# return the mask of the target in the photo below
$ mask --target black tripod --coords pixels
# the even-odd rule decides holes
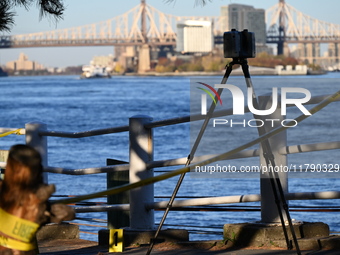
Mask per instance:
[[[284,217],[281,210],[281,205],[284,210],[287,218],[295,246],[298,255],[301,255],[295,232],[290,215],[288,205],[286,201],[280,179],[277,172],[273,171],[269,171],[270,177],[270,181],[275,201],[279,215],[288,249],[292,249],[292,244],[288,237],[288,234],[285,225]],[[253,93],[252,98],[253,106],[257,109],[259,109],[259,104],[255,93],[253,87],[249,71],[248,63],[246,58],[233,58],[233,61],[228,64],[223,78],[220,84],[225,84],[232,71],[233,65],[238,64],[242,65],[242,69],[246,82],[248,88],[252,88]],[[166,218],[171,208],[176,196],[185,176],[184,172],[180,177],[175,188],[153,239],[151,239],[150,245],[146,255],[150,254]],[[193,159],[199,144],[208,124],[209,120],[212,118],[215,108],[215,104],[212,103],[195,142],[188,157],[186,164],[187,167]],[[272,153],[270,144],[268,140],[264,140],[261,144],[265,160],[268,168],[275,169],[276,166],[274,157]],[[258,132],[260,136],[264,135],[266,132],[265,127],[261,125],[258,125]],[[262,121],[262,116],[254,115],[255,119]],[[217,92],[220,96],[224,89],[219,88]]]
[[[270,169],[269,165],[273,171],[269,171],[269,176],[273,194],[279,215],[288,249],[292,249],[292,244],[288,237],[287,228],[286,230],[284,218],[281,209],[281,205],[284,210],[286,218],[287,219],[292,236],[297,253],[300,255],[301,253],[295,232],[290,215],[289,209],[284,194],[280,179],[278,173],[274,170],[276,166],[274,156],[272,153],[271,147],[269,142],[267,139],[261,142],[263,153],[268,169]],[[232,69],[233,64],[240,64],[246,81],[247,87],[252,89],[253,92],[252,97],[253,106],[257,109],[259,109],[259,105],[252,83],[249,71],[248,63],[246,58],[234,58],[232,62],[227,67]],[[266,134],[265,127],[261,125],[257,125],[258,129],[259,136]],[[254,114],[255,119],[263,121],[263,117]]]

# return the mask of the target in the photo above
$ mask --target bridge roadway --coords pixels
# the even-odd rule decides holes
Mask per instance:
[[[140,46],[146,43],[141,40],[121,39],[110,38],[82,39],[57,39],[35,40],[20,41],[12,40],[10,36],[0,36],[0,48],[21,48],[44,47],[68,47],[91,46]],[[340,43],[340,37],[323,37],[317,38],[307,37],[303,38],[291,37],[286,37],[285,43]],[[161,40],[150,38],[147,43],[148,45],[153,46],[176,46],[176,39]],[[279,41],[278,37],[274,36],[267,36],[267,43],[278,43]],[[218,34],[215,38],[215,44],[223,44],[223,36]]]
[[[335,36],[333,37],[304,37],[300,38],[296,37],[286,37],[285,39],[285,43],[314,43],[312,44],[319,43],[340,43],[340,38]],[[267,43],[271,43],[275,44],[279,42],[279,38],[275,36],[267,36]]]
[[[134,40],[135,41],[120,39],[113,39],[109,38],[99,39],[70,39],[60,40],[62,39],[54,40],[42,40],[20,41],[12,41],[8,36],[2,36],[0,39],[0,48],[20,48],[43,47],[67,47],[90,46],[140,46],[146,43],[138,39],[138,41]],[[174,40],[170,41],[162,41],[149,39],[148,44],[151,46],[166,46],[170,45],[174,46],[176,43]]]

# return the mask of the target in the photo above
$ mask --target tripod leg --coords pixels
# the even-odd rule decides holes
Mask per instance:
[[[150,245],[146,254],[147,255],[149,255],[151,252],[162,227],[171,208],[180,187],[183,181],[186,174],[184,173],[182,174],[181,174],[177,183],[170,199],[168,203],[165,211],[158,227],[155,234],[154,238],[150,240]],[[206,129],[207,125],[209,121],[212,116],[215,109],[215,105],[216,104],[212,103],[209,110],[208,114],[207,114],[203,124],[197,137],[188,157],[188,159],[185,165],[186,167],[190,164],[193,159],[199,144],[204,133]],[[230,75],[232,70],[233,62],[232,62],[227,65],[227,68],[221,83],[224,84],[226,83],[228,78]],[[223,89],[218,89],[217,93],[218,93],[220,96],[223,91]]]
[[[181,174],[179,179],[176,185],[172,195],[168,203],[165,211],[157,229],[155,233],[155,235],[153,239],[151,239],[150,244],[150,245],[146,254],[147,255],[149,255],[150,254],[152,250],[156,240],[164,223],[167,216],[171,208],[176,196],[181,185],[184,179],[185,175],[185,173]]]
[[[281,203],[286,215],[287,220],[291,231],[294,243],[296,248],[297,254],[301,254],[292,222],[289,211],[288,205],[286,201],[280,179],[277,172],[273,171],[269,171],[271,184],[275,201],[278,211],[283,230],[287,245],[288,249],[291,249],[291,245],[285,225],[280,203]],[[255,108],[259,109],[259,105],[251,80],[248,66],[247,62],[244,58],[241,62],[242,68],[246,81],[247,87],[252,89],[253,93],[252,97],[253,105]],[[263,150],[267,166],[272,166],[272,169],[275,169],[275,160],[268,140],[266,140],[261,143]],[[258,132],[260,136],[266,133],[265,127],[261,125],[258,125]],[[258,119],[262,120],[262,116],[258,116],[254,115],[255,119]]]

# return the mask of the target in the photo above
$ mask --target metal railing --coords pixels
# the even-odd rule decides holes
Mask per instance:
[[[153,183],[160,180],[153,177],[153,168],[184,165],[187,159],[186,157],[153,161],[153,140],[152,129],[160,127],[174,125],[204,119],[202,115],[197,114],[189,116],[157,121],[153,121],[149,116],[135,116],[131,118],[129,125],[81,132],[68,132],[48,130],[47,125],[43,123],[27,123],[24,129],[20,130],[20,134],[26,134],[26,143],[39,151],[42,156],[45,172],[74,175],[80,175],[115,172],[129,171],[129,184],[136,184],[130,192],[130,204],[126,204],[90,206],[76,206],[77,213],[105,211],[130,211],[130,228],[135,229],[152,229],[154,225],[153,209],[161,209],[166,207],[168,201],[154,202],[154,192]],[[79,169],[68,169],[59,167],[47,166],[47,136],[70,138],[78,138],[116,133],[129,132],[130,144],[130,159],[128,164]],[[261,207],[261,220],[267,222],[278,221],[278,214],[271,208],[275,207],[273,199],[267,194],[247,194],[235,196],[214,197],[179,200],[174,202],[173,207],[181,207],[237,203],[265,201],[266,206]],[[271,140],[276,160],[286,164],[286,155],[294,153],[340,149],[340,141],[296,145],[288,146],[286,142],[286,130],[282,130],[279,135],[275,132],[275,139],[269,136],[262,138]],[[322,192],[286,193],[287,200],[324,199],[340,199],[340,191],[326,191]],[[247,150],[240,149],[237,153],[229,153],[225,159],[245,158],[262,156],[259,149]],[[199,164],[219,155],[206,155],[194,158],[193,164]],[[329,96],[318,96],[311,99],[307,104],[315,104],[326,101]],[[232,109],[214,112],[213,117],[232,115]],[[0,128],[0,133],[17,130],[12,128]],[[287,182],[287,174],[283,173],[280,177],[283,183]],[[266,189],[267,182],[261,180],[261,190]],[[266,130],[270,133],[275,127],[269,126]],[[0,162],[0,167],[6,167],[6,162]],[[277,113],[273,113],[275,119],[280,118]],[[339,96],[331,101],[340,101]],[[120,186],[113,192],[118,193]],[[249,108],[245,107],[246,113]],[[191,170],[185,169],[181,172]],[[101,196],[106,193],[102,191]],[[169,177],[165,176],[162,180]]]

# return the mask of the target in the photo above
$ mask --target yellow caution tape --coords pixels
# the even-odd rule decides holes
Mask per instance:
[[[148,178],[138,182],[129,184],[122,185],[118,187],[109,189],[104,191],[94,193],[75,197],[66,199],[56,200],[52,203],[61,203],[66,204],[78,202],[85,200],[92,199],[109,195],[117,194],[123,192],[139,187],[147,185],[170,178],[190,171],[191,169],[195,169],[196,166],[200,166],[207,165],[211,163],[219,161],[224,160],[232,155],[257,144],[289,128],[294,127],[296,123],[299,123],[311,116],[322,109],[329,104],[340,98],[340,90],[328,97],[321,102],[310,110],[311,115],[301,115],[289,122],[284,126],[276,128],[252,141],[238,147],[234,149],[211,158],[170,172],[153,177]]]
[[[0,246],[6,247],[10,249],[13,249],[23,251],[28,251],[36,249],[37,247],[35,243],[26,243],[24,242],[11,239],[12,238],[5,237],[0,234]]]
[[[1,134],[0,133],[0,137],[3,137],[13,134],[21,135],[21,132],[22,128],[15,130],[6,132]]]
[[[0,231],[4,234],[8,236],[27,243],[31,242],[33,238],[39,227],[39,224],[32,222],[28,220],[17,217],[8,213],[1,208],[0,209]]]

